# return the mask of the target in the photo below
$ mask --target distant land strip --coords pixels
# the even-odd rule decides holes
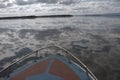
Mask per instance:
[[[18,16],[6,17],[0,17],[0,21],[1,20],[14,19],[29,19],[42,18],[51,18],[64,17],[73,17],[73,15],[49,15],[39,16],[31,15],[29,16]]]
[[[0,17],[0,20],[6,20],[19,19],[29,19],[42,18],[62,18],[75,17],[81,16],[82,17],[116,17],[120,18],[120,13],[109,13],[105,14],[90,14],[76,15],[67,14],[57,15],[49,15],[37,16],[33,15],[25,16],[16,16],[4,17]]]

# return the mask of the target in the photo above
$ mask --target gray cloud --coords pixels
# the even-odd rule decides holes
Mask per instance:
[[[78,1],[77,0],[62,0],[60,3],[60,4],[65,4],[66,5],[72,4]],[[79,1],[79,0],[78,0]]]
[[[37,2],[46,3],[56,3],[60,0],[37,0]]]
[[[0,4],[0,8],[4,8],[9,7],[13,5],[12,3],[8,3],[6,4]]]
[[[114,0],[116,1],[120,1],[120,0]]]
[[[13,0],[15,1],[9,0],[0,0],[0,8],[4,8],[14,5],[12,4],[21,5],[27,5],[32,4],[41,3],[54,4],[58,4],[56,3],[60,4],[67,5],[73,4],[78,2],[79,3],[83,1],[87,1],[85,2],[90,1],[120,1],[120,0]]]
[[[5,4],[0,4],[0,8],[5,8],[6,7]]]
[[[3,15],[7,16],[11,16],[17,14],[25,15],[30,14],[28,15],[33,14],[41,15],[48,14],[55,14],[59,13],[60,14],[64,13],[79,14],[77,15],[82,14],[99,14],[110,13],[117,12],[115,13],[120,13],[120,9],[119,0],[116,1],[116,2],[112,0],[108,1],[108,0],[105,1],[101,0],[103,1],[93,0],[13,0],[15,1],[11,0],[2,0],[2,1],[0,0],[0,16],[4,16]],[[46,3],[44,6],[44,4],[42,5],[36,3],[38,3]],[[10,8],[5,8],[10,6],[14,6]],[[63,6],[62,6],[58,4],[63,4]],[[30,5],[30,4],[34,4],[35,5]],[[47,5],[47,4],[51,4],[52,5]],[[75,5],[70,5],[73,4]],[[25,6],[26,5],[28,6]]]
[[[26,1],[22,0],[16,0],[15,4],[19,5],[23,5],[32,4],[37,0],[30,0]]]
[[[9,0],[0,0],[0,8],[4,8],[12,6],[14,4]]]
[[[17,5],[27,5],[27,4],[34,4],[39,2],[39,3],[48,3],[48,4],[55,4],[55,3],[59,3],[59,4],[65,4],[65,5],[68,5],[73,3],[75,3],[75,0],[27,0],[26,2],[25,0],[16,0],[16,2],[15,2]],[[77,1],[77,0],[76,1]]]

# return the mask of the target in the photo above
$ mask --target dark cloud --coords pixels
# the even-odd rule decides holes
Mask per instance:
[[[15,4],[16,3],[18,5],[23,5],[32,4],[36,1],[34,0],[27,0],[29,1],[21,0],[16,0]]]
[[[39,2],[40,3],[57,3],[58,0],[27,0],[29,1],[21,0],[16,0],[16,4],[19,5],[25,5],[30,4],[34,4]]]
[[[29,4],[42,3],[53,4],[58,3],[68,5],[76,2],[73,0],[26,0],[28,1],[22,0],[16,0],[15,4],[16,3],[18,5],[25,5]],[[77,1],[78,0],[76,0],[76,1]]]
[[[37,2],[46,3],[56,3],[60,0],[37,0]]]
[[[60,5],[61,4],[69,5],[74,3],[78,0],[74,1],[76,0],[62,0],[64,1],[60,1]]]

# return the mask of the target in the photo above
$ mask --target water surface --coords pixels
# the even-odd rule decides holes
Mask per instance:
[[[120,72],[120,64],[119,66],[120,58],[120,18],[118,17],[92,17],[81,17],[75,16],[77,17],[65,18],[45,18],[29,19],[9,20],[0,20],[0,61],[1,67],[7,62],[12,61],[9,59],[11,59],[22,56],[29,52],[39,49],[42,46],[50,44],[56,44],[65,47],[75,53],[75,55],[81,59],[95,74],[100,80],[119,80],[120,78],[119,76]]]

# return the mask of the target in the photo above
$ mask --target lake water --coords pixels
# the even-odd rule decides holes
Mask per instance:
[[[0,61],[1,67],[5,62],[9,62],[11,57],[16,56],[24,55],[24,53],[34,51],[38,49],[42,46],[50,44],[54,44],[62,46],[67,48],[74,52],[76,56],[80,58],[95,74],[98,78],[100,80],[120,80],[120,63],[119,65],[120,59],[120,17],[94,17],[90,16],[86,17],[81,17],[75,16],[77,17],[63,18],[41,18],[33,19],[5,20],[0,20]]]

